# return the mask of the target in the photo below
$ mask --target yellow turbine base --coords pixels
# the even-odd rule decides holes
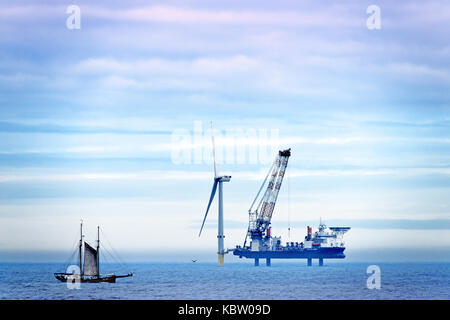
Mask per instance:
[[[218,257],[218,266],[224,266],[224,254],[220,254],[219,252]]]

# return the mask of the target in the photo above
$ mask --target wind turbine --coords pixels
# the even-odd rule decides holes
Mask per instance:
[[[214,181],[209,201],[203,221],[199,234],[200,238],[201,233],[209,211],[212,202],[215,196],[218,185],[219,193],[218,216],[218,265],[223,267],[224,263],[224,238],[223,215],[223,182],[229,182],[232,176],[218,175],[218,167],[216,161],[215,150],[214,137],[212,127],[212,121],[211,124],[212,144],[213,148],[214,170]]]

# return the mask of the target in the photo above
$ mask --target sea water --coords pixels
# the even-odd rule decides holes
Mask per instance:
[[[450,263],[372,263],[328,262],[322,268],[316,265],[309,267],[302,261],[291,263],[272,260],[272,267],[267,267],[262,264],[255,268],[249,260],[238,263],[230,263],[221,268],[213,263],[164,263],[130,264],[125,267],[121,265],[107,264],[102,265],[102,273],[122,271],[122,273],[134,272],[134,277],[117,279],[117,283],[81,283],[79,289],[69,289],[66,283],[58,282],[52,273],[65,271],[60,264],[26,264],[8,263],[0,264],[0,299],[450,299]],[[380,269],[380,289],[368,289],[367,280],[371,275],[366,272],[369,265],[377,265]]]

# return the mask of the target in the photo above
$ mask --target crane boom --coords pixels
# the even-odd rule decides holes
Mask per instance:
[[[270,225],[272,216],[278,196],[283,180],[287,168],[288,160],[291,154],[290,149],[285,150],[280,150],[265,179],[258,193],[249,210],[249,224],[248,233],[244,245],[244,247],[248,236],[260,238]],[[267,188],[264,194],[261,198],[258,205],[254,211],[252,211],[253,206],[267,181],[270,173],[270,178],[267,185]]]

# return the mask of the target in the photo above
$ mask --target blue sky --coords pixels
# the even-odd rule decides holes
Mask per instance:
[[[220,139],[229,130],[277,130],[279,147],[292,147],[287,181],[283,186],[273,220],[274,231],[287,239],[287,224],[293,227],[291,238],[302,240],[306,225],[322,218],[330,223],[351,225],[353,229],[347,235],[348,253],[375,250],[410,250],[406,259],[427,260],[426,250],[432,249],[450,260],[450,133],[450,4],[446,1],[344,1],[162,1],[17,1],[0,3],[0,251],[68,251],[77,237],[79,218],[83,218],[93,233],[99,223],[121,251],[185,251],[210,250],[214,259],[216,242],[214,206],[203,238],[196,238],[212,184],[211,163],[176,164],[172,159],[173,133],[181,129],[192,133],[197,122],[207,131],[211,119],[218,134],[217,145],[226,145],[228,139]],[[265,163],[224,163],[220,169],[233,175],[225,190],[226,247],[242,243],[247,225],[247,211],[269,166]],[[74,3],[81,8],[81,30],[66,29],[66,7]],[[381,8],[381,30],[368,30],[366,8],[373,3]],[[206,145],[210,135],[204,130]],[[193,153],[197,146],[187,146]]]

